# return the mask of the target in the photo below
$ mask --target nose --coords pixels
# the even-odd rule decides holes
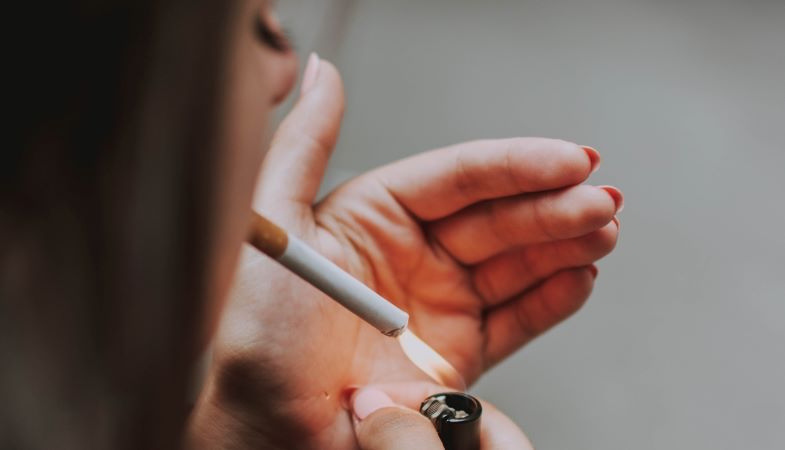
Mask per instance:
[[[296,53],[292,51],[288,51],[284,53],[276,54],[275,59],[272,80],[270,80],[273,84],[273,92],[272,99],[273,105],[278,105],[287,97],[292,90],[297,80],[298,66],[298,61]]]

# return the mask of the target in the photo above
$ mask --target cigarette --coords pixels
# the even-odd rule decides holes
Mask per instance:
[[[400,309],[311,248],[301,240],[256,212],[252,212],[253,217],[247,242],[267,255],[321,291],[387,336],[396,337],[405,332],[408,322],[408,314]]]

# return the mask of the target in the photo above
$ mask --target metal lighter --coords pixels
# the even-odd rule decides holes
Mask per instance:
[[[470,395],[458,392],[434,394],[423,401],[419,411],[433,423],[446,450],[480,450],[480,422],[482,411],[482,407],[479,401]]]

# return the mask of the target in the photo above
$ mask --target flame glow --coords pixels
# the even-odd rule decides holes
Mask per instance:
[[[455,368],[443,357],[429,346],[412,332],[407,329],[397,338],[405,355],[410,359],[413,364],[439,384],[458,389],[462,391],[466,388],[463,378]]]

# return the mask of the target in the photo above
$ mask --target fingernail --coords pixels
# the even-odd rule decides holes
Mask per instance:
[[[303,96],[314,86],[319,74],[320,59],[316,53],[312,52],[309,56],[308,60],[301,84],[301,97]]]
[[[620,222],[619,220],[615,215],[612,219],[612,220],[615,224],[617,227],[617,229],[620,229]]]
[[[589,265],[588,268],[594,279],[596,279],[598,275],[598,269],[595,265],[591,264],[593,265]]]
[[[595,172],[599,169],[600,161],[601,163],[601,158],[600,154],[597,150],[592,147],[588,146],[582,146],[583,149],[587,154],[590,160],[591,165],[590,174]]]
[[[392,399],[383,392],[377,389],[365,387],[358,390],[354,395],[352,399],[352,410],[355,417],[358,421],[362,421],[377,410],[385,407],[396,406]]]
[[[616,209],[615,213],[617,214],[621,212],[624,207],[624,200],[623,195],[619,189],[615,187],[611,186],[598,186],[607,192],[612,198],[615,204]]]

